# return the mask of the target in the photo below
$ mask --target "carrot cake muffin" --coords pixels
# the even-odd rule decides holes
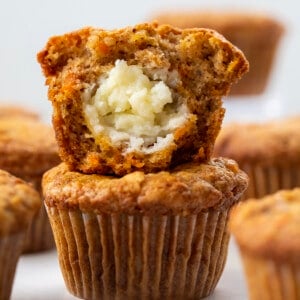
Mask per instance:
[[[86,173],[115,174],[120,176],[133,171],[155,172],[190,160],[205,161],[210,158],[215,139],[219,131],[224,112],[221,103],[221,97],[227,93],[232,83],[238,80],[248,69],[248,63],[241,51],[212,30],[200,29],[181,30],[153,23],[109,31],[92,28],[85,28],[65,35],[53,37],[49,40],[44,50],[38,54],[38,60],[43,70],[49,90],[48,94],[53,106],[53,123],[60,150],[60,156],[70,169]]]
[[[55,165],[59,164],[60,160],[57,152],[57,148],[52,128],[32,118],[8,117],[0,118],[0,169],[3,169],[24,180],[31,183],[41,194],[41,181],[43,173]],[[34,219],[28,234],[28,240],[25,246],[25,251],[30,252],[48,249],[54,246],[54,242],[49,222],[43,205],[41,209]]]
[[[222,129],[215,146],[214,153],[216,157],[220,156],[229,157],[237,161],[242,170],[246,171],[250,178],[248,189],[244,196],[248,198],[252,197],[257,198],[273,193],[280,189],[289,189],[300,186],[300,117],[289,117],[287,118],[256,124],[239,124],[235,123],[229,124]]]
[[[54,234],[61,268],[66,285],[70,292],[78,297],[86,299],[193,299],[207,296],[213,291],[221,275],[227,257],[228,234],[226,228],[228,211],[240,198],[247,185],[247,177],[232,160],[214,158],[206,164],[190,163],[181,165],[172,170],[155,173],[133,172],[122,177],[83,174],[69,170],[65,163],[46,172],[43,178],[43,189],[46,206]]]
[[[249,291],[249,299],[254,300],[268,299],[285,300],[300,300],[300,188],[292,190],[287,190],[281,191],[263,198],[258,201],[254,199],[248,201],[235,208],[230,216],[230,230],[234,235],[239,246],[243,260]]]
[[[35,119],[39,119],[39,115],[36,113],[25,108],[26,107],[16,106],[10,105],[0,104],[0,118],[5,117],[27,117]]]
[[[25,240],[28,227],[31,222],[33,217],[37,212],[40,207],[41,203],[39,194],[30,185],[6,172],[0,169],[0,299],[9,299],[13,283],[16,266],[20,255],[23,249],[23,245]]]
[[[264,92],[268,82],[276,56],[277,49],[284,32],[283,25],[273,17],[253,12],[239,12],[235,13],[220,11],[195,11],[170,11],[158,13],[151,18],[162,24],[170,24],[182,28],[192,28],[197,27],[214,29],[223,35],[231,42],[243,51],[250,64],[250,72],[244,76],[238,84],[234,85],[230,91],[231,95],[258,94]]]

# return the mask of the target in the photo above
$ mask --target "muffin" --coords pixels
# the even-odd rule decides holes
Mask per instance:
[[[220,135],[217,139],[214,151],[216,157],[220,156],[229,157],[237,161],[241,169],[245,171],[249,176],[249,186],[245,194],[245,198],[259,198],[267,194],[271,194],[281,189],[289,189],[300,186],[300,117],[289,117],[287,118],[254,124],[239,124],[235,123],[229,124],[222,129]]]
[[[214,141],[219,131],[224,112],[221,103],[221,97],[227,93],[232,83],[238,80],[248,69],[248,63],[240,51],[213,30],[193,29],[182,30],[154,23],[139,25],[118,30],[107,31],[102,29],[86,28],[64,35],[51,38],[43,51],[38,54],[38,60],[43,70],[49,90],[48,94],[53,106],[53,123],[62,159],[70,169],[85,173],[114,174],[120,176],[134,171],[155,172],[192,160],[197,161],[206,161],[211,157]]]
[[[244,265],[249,291],[249,299],[254,300],[268,299],[285,300],[300,300],[300,193],[300,189],[298,189],[280,191],[274,194],[266,196],[258,201],[255,199],[250,200],[234,208],[230,217],[229,226],[230,230],[234,235],[239,246]]]
[[[6,172],[0,169],[0,299],[9,299],[13,283],[16,266],[20,255],[23,249],[23,245],[26,237],[27,229],[32,220],[33,217],[40,207],[41,203],[39,194],[30,185]]]
[[[1,104],[0,102],[0,118],[7,117],[26,117],[35,119],[39,119],[39,115],[36,113],[25,108],[25,107],[11,105]]]
[[[41,193],[41,180],[44,172],[54,166],[61,163],[57,152],[57,148],[52,128],[32,118],[16,117],[9,117],[0,118],[0,169],[4,169],[14,175],[21,178],[26,181],[32,183],[35,189]],[[32,252],[44,250],[54,247],[54,242],[52,233],[45,209],[43,206],[35,217],[29,230],[24,252]]]
[[[284,28],[282,24],[273,17],[252,12],[236,12],[236,13],[221,11],[196,11],[169,11],[155,14],[152,18],[162,24],[166,23],[181,28],[187,28],[202,27],[214,29],[223,35],[231,42],[242,50],[250,64],[250,72],[244,76],[242,80],[232,87],[231,91],[231,95],[254,95],[263,93],[267,86],[269,80],[276,56],[277,49],[284,32]]]
[[[60,265],[67,288],[75,296],[86,299],[192,299],[209,295],[214,289],[222,272],[226,260],[229,235],[226,230],[227,218],[230,209],[240,198],[247,185],[247,177],[232,160],[216,158],[205,164],[189,163],[181,165],[172,170],[155,173],[133,172],[122,177],[84,174],[70,170],[64,163],[46,172],[43,178],[43,190],[46,206],[56,243]]]

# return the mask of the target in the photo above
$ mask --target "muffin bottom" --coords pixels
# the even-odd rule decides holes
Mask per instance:
[[[249,184],[248,188],[244,194],[243,199],[254,198],[260,198],[266,195],[271,194],[279,190],[284,189],[291,189],[300,186],[300,166],[297,165],[280,167],[273,166],[267,167],[269,166],[263,167],[259,165],[244,164],[240,164],[240,168],[248,174],[249,178]]]
[[[25,241],[23,253],[31,253],[48,250],[54,248],[55,244],[54,240],[53,235],[49,221],[46,210],[44,206],[42,206],[37,214],[34,218],[28,230]]]
[[[57,248],[60,265],[67,288],[75,296],[87,299],[189,299],[205,297],[213,291],[221,275],[226,261],[229,238],[226,228],[228,211],[211,211],[188,216],[154,216],[115,214],[111,215],[88,213],[83,213],[79,210],[60,210],[54,207],[48,207],[48,212]]]
[[[300,263],[295,265],[296,264],[283,263],[277,262],[270,259],[257,258],[242,252],[242,258],[244,265],[248,287],[249,299],[252,300],[259,300],[263,299],[268,300],[300,300]]]
[[[0,299],[9,299],[10,297],[13,284],[15,272],[18,260],[22,252],[26,233],[22,232],[12,235],[5,236],[0,238]]]

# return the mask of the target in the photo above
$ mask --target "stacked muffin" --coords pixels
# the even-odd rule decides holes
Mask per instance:
[[[1,107],[0,120],[0,169],[5,170],[18,177],[32,184],[35,189],[41,194],[41,181],[43,173],[60,162],[53,130],[50,126],[43,124],[39,119],[37,115],[18,107],[12,107],[7,106]],[[45,250],[54,247],[54,240],[47,215],[43,205],[35,216],[27,234],[27,240],[24,246],[24,252],[35,252]]]
[[[155,24],[142,24],[132,27],[109,31],[87,28],[61,36],[51,38],[43,51],[37,55],[49,86],[49,97],[53,105],[53,122],[61,157],[64,162],[46,173],[43,179],[43,192],[58,251],[60,264],[66,285],[72,294],[86,299],[113,298],[188,298],[203,297],[211,293],[216,285],[225,264],[229,237],[226,228],[228,211],[240,198],[247,185],[247,177],[231,159],[211,159],[215,139],[219,131],[224,113],[221,103],[221,97],[228,92],[231,85],[247,71],[249,65],[241,52],[214,31],[202,29],[181,30]]]
[[[0,299],[9,299],[10,297],[12,287],[16,268],[19,257],[22,252],[24,244],[26,240],[27,230],[34,216],[40,208],[41,204],[40,198],[38,192],[33,189],[30,185],[6,172],[0,169]]]

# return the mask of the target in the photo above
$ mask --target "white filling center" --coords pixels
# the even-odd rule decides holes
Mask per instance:
[[[137,152],[151,153],[158,151],[166,147],[173,142],[173,132],[185,122],[187,117],[187,109],[185,105],[179,106],[173,103],[172,95],[168,86],[162,81],[151,81],[147,76],[143,74],[142,68],[136,65],[132,65],[128,66],[126,62],[122,60],[117,60],[114,67],[106,74],[99,77],[99,87],[93,94],[94,87],[91,87],[84,92],[83,97],[83,107],[85,118],[94,137],[104,134],[108,136],[114,144],[122,144],[126,145],[126,152],[139,151]]]

